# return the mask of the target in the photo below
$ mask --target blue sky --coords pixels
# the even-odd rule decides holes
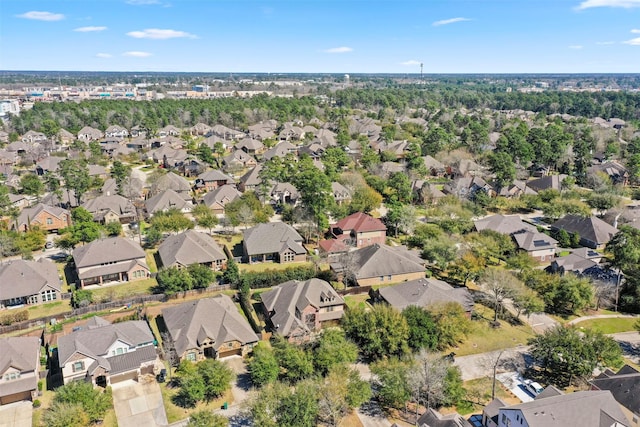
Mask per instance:
[[[426,73],[606,73],[640,72],[640,0],[275,0],[267,1],[221,0],[0,0],[0,70],[151,71],[361,73],[419,73],[422,62]]]

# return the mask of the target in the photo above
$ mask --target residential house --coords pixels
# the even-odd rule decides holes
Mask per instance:
[[[507,407],[508,404],[499,398],[495,398],[484,407],[482,414],[482,427],[498,427],[499,417],[500,408]]]
[[[414,180],[412,183],[412,189],[414,196],[419,202],[427,204],[437,204],[440,200],[446,196],[436,185],[424,180]]]
[[[472,296],[466,287],[460,287],[456,288],[443,281],[431,278],[420,278],[395,285],[379,288],[375,293],[375,300],[381,300],[400,311],[410,306],[416,306],[426,308],[435,305],[453,302],[461,305],[466,313],[470,317],[474,305]]]
[[[483,179],[479,177],[464,176],[444,184],[442,193],[454,195],[461,199],[472,199],[478,191],[483,191],[490,196],[492,196],[494,192],[493,188]]]
[[[429,155],[422,157],[424,166],[427,170],[431,176],[438,177],[443,177],[446,173],[446,169],[445,165]]]
[[[383,162],[380,166],[381,173],[386,177],[388,177],[394,173],[406,173],[407,171],[406,165],[394,162],[386,161],[388,162]]]
[[[100,195],[93,199],[86,201],[82,205],[86,210],[92,214],[95,221],[105,224],[109,222],[116,221],[126,224],[135,220],[136,216],[136,211],[135,207],[130,200],[117,194],[109,194],[105,195]]]
[[[510,198],[517,198],[523,195],[535,195],[538,193],[536,191],[529,187],[525,181],[518,180],[514,180],[511,184],[503,186],[496,185],[494,188],[495,195]]]
[[[580,237],[580,245],[594,249],[603,249],[609,241],[619,230],[596,217],[592,216],[587,218],[575,215],[567,215],[551,225],[551,230],[554,231],[564,230],[569,233],[577,233]]]
[[[545,391],[532,401],[528,402],[499,408],[497,427],[512,427],[516,426],[539,427],[565,427],[569,426],[592,427],[626,427],[630,425],[620,406],[609,391],[578,391],[568,394],[554,392],[544,397]]]
[[[220,270],[226,266],[227,257],[222,249],[213,238],[206,234],[192,230],[188,230],[181,233],[167,237],[160,245],[158,249],[158,255],[164,267],[173,267],[184,268],[194,264],[199,264],[204,265],[216,271]]]
[[[138,136],[126,142],[126,147],[130,149],[138,152],[142,152],[150,148],[151,144],[149,140],[142,136]]]
[[[289,141],[293,140],[295,141],[304,139],[305,133],[302,128],[291,123],[285,123],[283,127],[278,136],[281,141]]]
[[[491,230],[502,234],[509,235],[526,232],[536,233],[537,229],[536,227],[523,221],[518,215],[504,215],[496,214],[474,221],[475,228],[479,232],[485,230]]]
[[[314,333],[329,325],[335,325],[343,317],[345,305],[344,299],[339,295],[327,281],[314,278],[303,282],[293,280],[274,286],[271,290],[261,294],[262,307],[265,318],[270,330],[287,338],[293,342],[301,342],[309,340]]]
[[[78,279],[81,287],[115,281],[124,282],[145,279],[150,276],[150,270],[146,263],[146,253],[135,241],[120,237],[109,237],[111,238],[100,239],[75,248],[72,254]]]
[[[180,136],[181,132],[178,128],[172,125],[168,125],[158,130],[158,136],[162,138],[164,137],[171,136],[177,137]]]
[[[337,205],[341,205],[344,203],[349,203],[352,197],[351,193],[346,187],[339,183],[334,181],[331,185],[332,187],[332,194]]]
[[[62,157],[52,156],[47,156],[37,162],[35,168],[35,173],[40,176],[44,175],[48,173],[58,172],[60,162],[66,159]]]
[[[212,169],[199,175],[196,179],[195,184],[195,188],[199,190],[204,190],[207,192],[212,191],[222,186],[227,185],[235,185],[234,179],[225,174],[218,170]]]
[[[0,129],[0,142],[3,143],[8,143],[9,141],[9,133],[5,131],[1,131]]]
[[[103,180],[107,179],[109,175],[109,174],[106,168],[100,165],[93,164],[89,164],[88,167],[88,173],[90,177],[95,178],[99,178]]]
[[[185,200],[183,197],[173,190],[167,189],[151,197],[144,202],[145,210],[148,215],[152,216],[159,212],[164,212],[170,209],[176,209],[183,213],[190,213],[194,206],[191,200]]]
[[[184,163],[188,156],[187,151],[182,149],[175,149],[167,145],[163,145],[163,146],[150,152],[152,158],[156,163],[160,163],[163,167],[168,168],[176,168],[180,166]]]
[[[104,134],[100,130],[93,128],[89,126],[86,126],[80,130],[77,135],[77,139],[81,141],[88,142],[98,140],[104,137]]]
[[[262,140],[275,137],[275,131],[278,126],[278,122],[275,120],[268,120],[263,122],[252,125],[248,127],[248,133],[250,137]]]
[[[24,134],[21,138],[21,141],[28,144],[33,144],[33,143],[46,141],[47,139],[46,135],[44,133],[38,132],[31,130],[30,130]]]
[[[64,146],[71,144],[76,138],[76,136],[67,130],[63,128],[61,128],[56,135],[56,139],[61,143],[59,144],[66,145]]]
[[[187,360],[195,362],[209,358],[221,359],[227,357],[236,355],[245,356],[250,353],[259,339],[243,316],[238,311],[230,296],[221,294],[215,297],[195,300],[161,310],[163,319],[171,338],[172,344],[181,360]]]
[[[356,212],[342,219],[331,226],[331,233],[336,239],[344,241],[347,244],[355,247],[360,248],[376,244],[380,244],[384,245],[386,241],[386,227],[380,219],[374,218],[367,214],[360,212]]]
[[[631,420],[630,425],[634,427],[640,426],[640,371],[628,365],[624,365],[617,373],[607,370],[590,382],[591,390],[606,390],[610,391],[614,398],[621,406],[628,420]]]
[[[271,203],[275,205],[289,204],[294,205],[296,204],[300,197],[300,194],[294,185],[290,183],[276,182],[270,192],[271,199]]]
[[[26,195],[22,194],[17,194],[9,193],[8,195],[11,206],[19,209],[20,210],[29,207],[30,203],[29,199]]]
[[[0,405],[8,404],[21,401],[36,400],[38,391],[37,385],[39,378],[40,356],[40,339],[37,337],[0,337],[0,381]],[[11,425],[12,420],[6,420]]]
[[[519,250],[526,252],[530,257],[539,262],[551,262],[555,257],[558,241],[544,233],[529,231],[525,231],[525,232],[513,234],[512,236]]]
[[[430,408],[417,420],[417,427],[473,427],[473,425],[462,416],[456,412],[451,413],[444,415],[432,408]]]
[[[256,191],[262,183],[262,178],[260,177],[260,173],[262,169],[262,165],[258,164],[257,166],[250,170],[244,175],[240,178],[238,186],[239,190],[243,193],[249,191]]]
[[[264,152],[265,148],[264,144],[260,140],[247,137],[243,139],[235,145],[236,150],[241,150],[248,154],[252,155],[261,154]]]
[[[234,140],[238,140],[246,136],[244,132],[239,130],[232,129],[220,124],[217,124],[212,127],[208,134],[216,136],[224,140],[229,141]]]
[[[629,178],[629,173],[626,167],[615,161],[606,161],[605,163],[599,164],[594,165],[588,168],[588,173],[603,173],[607,175],[610,179],[613,184],[627,185]]]
[[[396,283],[423,278],[425,277],[425,269],[424,262],[417,253],[407,250],[405,246],[393,247],[378,244],[374,244],[350,252],[340,259],[330,264],[332,270],[338,274],[344,281],[362,286],[386,283]]]
[[[302,262],[306,260],[306,250],[302,245],[303,239],[294,228],[287,224],[282,222],[263,223],[243,231],[243,249],[244,259],[249,263],[270,261],[282,263],[297,262]]]
[[[202,136],[207,134],[211,131],[211,127],[203,123],[197,123],[197,124],[190,128],[189,129],[191,135],[196,136]]]
[[[168,189],[172,190],[179,194],[184,200],[192,200],[191,189],[190,183],[184,178],[172,172],[163,175],[151,186],[150,195],[156,195]]]
[[[44,231],[51,232],[56,232],[71,225],[71,214],[68,210],[58,207],[46,205],[42,203],[39,203],[32,207],[23,209],[20,213],[14,225],[15,230],[26,232],[33,227],[37,227]]]
[[[264,152],[263,157],[265,160],[269,160],[275,157],[285,158],[288,154],[292,154],[297,155],[297,147],[287,141],[279,143],[275,146],[271,148]]]
[[[4,262],[0,266],[0,309],[25,305],[32,305],[61,300],[61,280],[56,265],[46,258],[41,258],[37,261],[16,259]]]
[[[315,140],[319,142],[322,147],[326,147],[337,146],[337,137],[336,133],[326,128],[322,128],[317,131],[315,136]]]
[[[112,324],[100,317],[94,317],[81,329],[58,338],[58,358],[64,384],[79,380],[88,381],[97,386],[106,387],[127,380],[138,380],[140,375],[155,373],[155,367],[159,362],[154,344],[155,339],[147,323],[143,320],[122,322]]]
[[[235,185],[224,185],[212,191],[205,194],[202,199],[203,204],[210,208],[216,215],[224,214],[226,204],[235,200],[241,196],[241,194],[235,187]]]
[[[250,155],[244,151],[237,149],[230,154],[222,158],[222,163],[225,169],[225,170],[234,169],[248,168],[255,167],[257,164],[256,160]]]
[[[351,247],[345,244],[344,241],[335,239],[327,239],[325,240],[320,240],[318,244],[318,249],[320,254],[326,255],[330,258],[334,259],[349,252]]]
[[[527,182],[527,186],[537,192],[550,189],[560,192],[563,188],[562,184],[567,175],[559,174],[561,175],[549,175],[534,179]]]
[[[120,126],[116,125],[110,125],[105,131],[105,137],[108,138],[125,138],[129,136],[129,134],[128,130]]]
[[[320,161],[325,151],[325,147],[323,147],[319,142],[313,142],[309,144],[300,147],[298,151],[301,156],[307,154],[312,160],[316,161]]]

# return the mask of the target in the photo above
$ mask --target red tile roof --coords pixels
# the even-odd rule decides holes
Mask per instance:
[[[347,252],[349,248],[341,240],[332,239],[328,240],[322,240],[319,242],[319,246],[324,252],[329,253],[334,253]]]

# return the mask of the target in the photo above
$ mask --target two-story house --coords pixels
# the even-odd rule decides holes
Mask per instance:
[[[37,227],[41,230],[49,232],[56,232],[71,225],[71,213],[66,209],[40,203],[30,208],[23,209],[14,224],[15,229],[19,231],[27,231],[33,227]]]
[[[39,304],[48,302],[61,300],[61,282],[56,265],[46,258],[41,258],[37,261],[19,259],[3,262],[0,266],[0,308]]]
[[[331,226],[331,232],[336,239],[341,240],[350,245],[360,248],[377,244],[385,244],[387,227],[378,219],[361,212],[357,212],[342,219]]]
[[[122,237],[112,237],[97,240],[75,248],[72,254],[78,279],[81,287],[115,281],[124,282],[145,279],[151,274],[146,262],[146,253],[136,242]]]
[[[40,339],[36,337],[0,337],[0,405],[8,404],[24,400],[32,400],[36,398],[38,390],[37,385],[39,378],[40,354]]]
[[[112,324],[100,317],[94,317],[79,330],[58,338],[58,358],[64,384],[77,380],[91,381],[95,385],[103,387],[130,379],[137,380],[140,374],[153,374],[155,366],[158,361],[156,350],[154,344],[155,339],[149,327],[145,321],[130,321]]]
[[[196,179],[195,185],[197,190],[203,190],[208,192],[216,189],[224,185],[235,185],[235,181],[230,177],[218,170],[213,169],[205,172],[199,175]]]
[[[301,342],[309,340],[313,333],[317,332],[324,327],[338,323],[343,316],[345,304],[344,300],[333,288],[328,282],[315,278],[301,282],[293,280],[276,286],[261,295],[263,312],[271,330],[287,338],[293,342]]]

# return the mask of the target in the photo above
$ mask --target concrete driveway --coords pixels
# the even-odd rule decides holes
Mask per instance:
[[[497,374],[496,376],[497,380],[501,382],[504,386],[523,402],[529,402],[535,399],[525,390],[524,385],[520,376],[517,372],[504,372],[506,373]]]
[[[492,376],[493,366],[497,357],[499,356],[498,372],[510,371],[515,369],[524,368],[529,361],[526,355],[530,348],[529,346],[520,346],[503,350],[500,356],[500,350],[486,353],[481,353],[472,355],[455,357],[454,365],[459,367],[461,371],[463,381],[465,381]]]
[[[168,425],[167,418],[163,403],[160,387],[154,380],[148,382],[140,383],[132,380],[128,380],[113,385],[112,387],[114,406],[119,427],[151,427],[164,426]]]
[[[33,411],[32,402],[28,401],[22,401],[0,406],[0,427],[32,427],[32,413]]]

